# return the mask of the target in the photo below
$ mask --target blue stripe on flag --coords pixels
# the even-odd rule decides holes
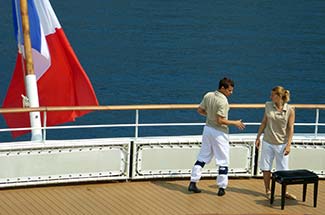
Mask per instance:
[[[40,52],[41,50],[41,33],[39,16],[35,7],[34,0],[28,0],[28,7],[30,30],[30,37],[31,39],[32,47]],[[20,7],[20,1],[18,0],[12,0],[13,10],[14,29],[17,43],[24,44],[23,39],[22,25]],[[19,32],[18,30],[18,25],[20,30]]]

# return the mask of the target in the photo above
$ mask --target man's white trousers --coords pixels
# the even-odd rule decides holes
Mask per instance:
[[[220,167],[228,167],[229,163],[229,136],[225,133],[215,129],[208,126],[204,126],[202,138],[202,143],[200,151],[198,155],[197,160],[203,162],[207,164],[210,162],[213,157],[215,157],[216,165]],[[192,170],[191,177],[191,182],[196,182],[200,180],[201,176],[202,167],[199,165],[195,165]],[[217,185],[221,188],[226,188],[228,184],[228,174],[218,174],[217,179]]]

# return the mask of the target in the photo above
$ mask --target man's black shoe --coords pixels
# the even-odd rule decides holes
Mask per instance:
[[[188,189],[188,191],[190,191],[196,193],[200,193],[201,191],[202,190],[198,189],[195,182],[190,182]]]
[[[219,188],[219,190],[217,194],[218,196],[222,196],[225,195],[225,189],[223,188]]]

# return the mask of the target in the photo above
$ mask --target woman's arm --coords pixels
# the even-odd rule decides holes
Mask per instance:
[[[266,127],[267,119],[266,115],[264,114],[261,124],[258,130],[258,132],[255,143],[257,149],[259,149],[260,145],[260,137],[264,131],[265,127]]]
[[[290,149],[291,145],[294,132],[295,113],[295,112],[294,108],[291,108],[291,111],[289,116],[287,128],[287,132],[288,140],[287,145],[285,149],[284,154],[287,155],[290,153]]]

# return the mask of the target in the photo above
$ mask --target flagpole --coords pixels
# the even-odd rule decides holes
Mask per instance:
[[[27,96],[29,99],[30,107],[39,107],[39,103],[36,76],[34,72],[34,68],[32,54],[32,49],[30,35],[30,28],[28,14],[28,9],[27,0],[20,0],[21,11],[22,23],[24,43],[24,52],[26,65],[25,66],[26,69],[25,74],[25,84]],[[42,139],[41,120],[40,116],[40,112],[30,112],[30,122],[32,130],[32,134],[31,141],[41,141]]]

